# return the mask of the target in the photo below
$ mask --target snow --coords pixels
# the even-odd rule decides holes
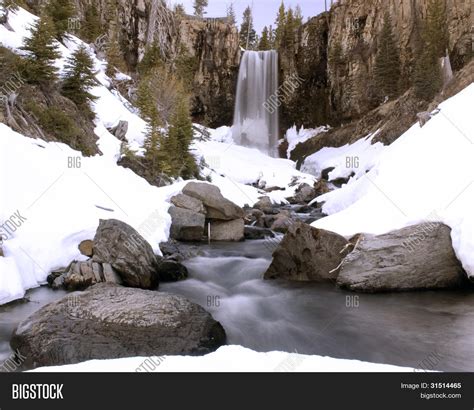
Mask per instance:
[[[324,132],[327,132],[329,128],[328,126],[322,126],[317,128],[311,129],[306,129],[302,126],[299,131],[295,125],[286,131],[285,138],[288,141],[287,158],[290,158],[292,152],[295,148],[297,144],[302,143],[315,136]]]
[[[25,290],[42,284],[51,270],[66,266],[73,260],[80,260],[81,256],[77,247],[81,240],[93,238],[100,219],[116,218],[124,221],[137,229],[152,246],[155,252],[159,253],[159,243],[167,240],[170,223],[170,218],[167,212],[169,206],[167,190],[150,186],[146,181],[129,170],[116,165],[114,159],[108,156],[83,157],[80,152],[73,150],[66,145],[27,138],[13,131],[4,124],[0,124],[0,151],[2,155],[2,175],[9,174],[11,178],[1,178],[0,195],[2,203],[0,210],[0,220],[7,221],[18,209],[26,221],[3,244],[5,257],[0,259],[0,304],[22,297]],[[69,168],[73,164],[77,164],[78,168]]]
[[[372,144],[372,140],[377,134],[377,132],[350,144],[347,144],[341,147],[336,148],[330,147],[325,147],[306,158],[301,168],[302,171],[313,175],[320,178],[322,171],[328,168],[336,168],[328,174],[329,181],[341,178],[346,178],[354,174],[355,180],[362,176],[376,164],[379,157],[384,148],[383,144],[379,142]]]
[[[459,260],[470,277],[474,277],[474,216],[472,212],[474,201],[474,164],[473,160],[474,126],[472,111],[474,104],[474,84],[471,84],[459,93],[440,104],[438,113],[431,118],[421,129],[418,122],[389,146],[380,150],[378,157],[371,161],[376,165],[367,173],[359,173],[340,189],[323,195],[316,200],[325,202],[323,209],[329,216],[313,223],[313,226],[337,232],[346,236],[361,232],[380,234],[428,220],[444,222],[452,228],[451,236],[454,249]]]
[[[211,134],[209,141],[196,141],[193,146],[194,154],[199,158],[203,157],[208,167],[208,173],[211,177],[213,183],[219,186],[224,196],[241,206],[246,204],[253,205],[263,195],[268,196],[274,203],[285,203],[287,198],[293,195],[299,183],[306,183],[313,185],[316,180],[313,176],[298,171],[294,162],[290,160],[270,157],[258,150],[237,145],[233,143],[229,127],[222,127],[216,130],[209,130]],[[278,187],[282,190],[276,190],[268,193],[249,185],[254,184],[261,188]],[[292,184],[297,179],[298,184]]]
[[[37,368],[32,372],[120,372],[124,373],[137,372],[413,372],[415,369],[383,364],[369,363],[356,360],[338,359],[314,355],[304,355],[296,353],[289,353],[276,351],[263,353],[254,351],[240,346],[232,345],[220,347],[217,351],[200,357],[192,356],[179,356],[141,357],[104,360],[94,360],[71,365]]]

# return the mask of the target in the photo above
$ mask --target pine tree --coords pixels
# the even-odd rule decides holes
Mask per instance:
[[[280,5],[275,24],[276,29],[275,30],[275,45],[277,49],[281,48],[284,40],[286,28],[286,14],[284,2],[282,1],[281,5]]]
[[[143,76],[148,74],[152,69],[163,66],[163,61],[161,51],[157,42],[154,42],[151,47],[147,49],[142,59],[138,65],[138,70],[139,74]]]
[[[288,50],[291,54],[294,50],[295,44],[296,24],[292,8],[290,7],[287,12],[286,16],[286,20],[282,48]]]
[[[90,43],[94,42],[102,33],[100,16],[95,3],[87,5],[85,10],[83,23],[81,25],[80,33],[82,38],[86,41]]]
[[[249,6],[245,10],[243,14],[243,18],[240,30],[240,46],[246,49],[252,50],[256,48],[256,32],[254,29],[252,12]]]
[[[269,50],[271,49],[271,46],[269,40],[269,31],[268,27],[265,26],[263,29],[261,38],[260,39],[258,49],[262,51]]]
[[[208,6],[208,0],[194,0],[194,2],[193,7],[195,11],[195,15],[199,17],[203,17],[205,8]]]
[[[51,19],[48,15],[43,14],[40,19],[36,22],[30,30],[31,36],[25,39],[22,50],[29,52],[24,64],[24,74],[29,83],[35,83],[45,85],[54,82],[57,78],[57,70],[54,65],[54,60],[59,58],[60,54],[54,40],[55,28]]]
[[[118,34],[118,30],[116,21],[110,24],[108,40],[106,47],[106,52],[107,66],[106,73],[109,77],[113,77],[116,73],[116,69],[125,72],[126,69],[119,41]]]
[[[237,23],[236,16],[233,3],[232,2],[228,5],[227,10],[227,15],[228,23],[235,26]]]
[[[87,110],[91,110],[88,104],[97,98],[88,91],[96,84],[94,72],[94,63],[85,46],[80,46],[68,59],[65,65],[65,73],[61,91],[63,95],[75,102],[80,108]]]
[[[302,10],[299,4],[298,4],[295,9],[294,15],[295,23],[295,27],[298,29],[302,26],[303,22],[303,17]]]
[[[268,40],[270,47],[270,49],[275,49],[275,30],[274,30],[272,25],[270,25],[268,31]]]
[[[170,121],[168,136],[164,143],[165,147],[165,151],[172,159],[172,164],[170,164],[172,169],[172,176],[178,177],[180,176],[186,179],[192,178],[197,176],[197,166],[194,158],[189,151],[193,138],[193,129],[188,98],[181,89],[180,94],[178,98],[176,106]]]
[[[429,0],[427,18],[422,28],[421,39],[417,52],[417,56],[415,60],[414,80],[415,92],[418,97],[427,101],[431,101],[442,86],[442,78],[439,58],[445,55],[448,42],[448,35],[446,29],[446,12],[443,0]]]
[[[71,0],[50,0],[47,7],[45,8],[50,16],[54,24],[55,28],[55,35],[57,39],[62,40],[66,34],[68,30],[69,22],[71,18],[75,15],[75,9],[73,4]]]
[[[185,9],[183,4],[182,4],[179,3],[174,5],[174,9],[173,10],[175,14],[178,18],[179,19],[183,18],[186,14]]]
[[[446,13],[446,6],[444,0],[431,0],[428,4],[426,30],[424,40],[432,50],[436,57],[444,57],[448,46],[447,18]]]
[[[384,17],[383,27],[379,36],[377,51],[375,62],[374,73],[375,83],[382,97],[388,96],[392,98],[397,96],[399,92],[401,70],[401,66],[398,48],[395,40],[393,34],[391,17],[387,11]]]

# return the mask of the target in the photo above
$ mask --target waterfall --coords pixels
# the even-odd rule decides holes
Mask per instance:
[[[278,128],[278,109],[274,103],[278,86],[278,53],[274,51],[246,51],[243,55],[239,70],[234,118],[234,123],[232,129],[232,135],[235,142],[240,145],[256,148],[272,156],[277,156]]]

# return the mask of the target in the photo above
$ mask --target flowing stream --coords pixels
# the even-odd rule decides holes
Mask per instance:
[[[246,51],[243,55],[239,70],[234,117],[234,123],[232,129],[233,140],[240,145],[256,148],[272,156],[276,156],[277,152],[278,130],[278,108],[275,104],[276,94],[278,87],[278,52],[273,51]]]
[[[291,283],[284,281],[263,281],[262,275],[270,263],[275,241],[261,240],[196,246],[199,256],[186,261],[191,276],[185,281],[160,285],[160,290],[180,294],[201,305],[222,323],[227,333],[229,344],[237,344],[259,351],[276,350],[320,355],[413,367],[422,367],[450,371],[474,371],[474,293],[459,291],[436,291],[374,294],[356,294],[339,290],[332,284]],[[66,293],[44,287],[28,292],[29,302],[0,306],[0,364],[11,354],[8,342],[16,325],[45,304],[61,297]]]

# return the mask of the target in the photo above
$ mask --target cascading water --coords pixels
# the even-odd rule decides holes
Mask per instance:
[[[272,156],[277,156],[278,126],[278,110],[272,103],[270,97],[276,97],[278,85],[278,52],[273,51],[246,51],[242,58],[239,71],[232,135],[235,142],[240,145],[256,148]]]

